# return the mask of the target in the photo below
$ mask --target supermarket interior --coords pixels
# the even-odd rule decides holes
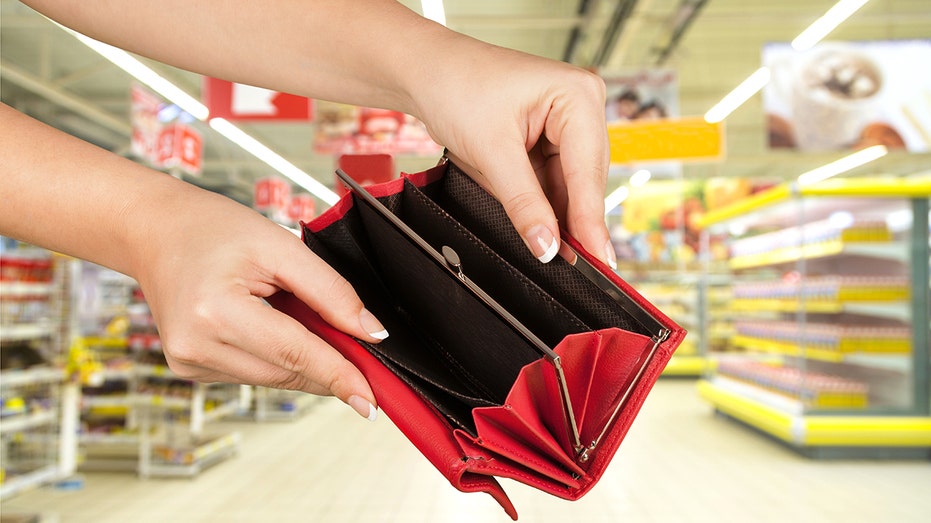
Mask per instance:
[[[367,376],[381,409],[372,423],[335,398],[260,386],[182,379],[166,360],[156,319],[137,280],[109,268],[14,237],[0,237],[0,519],[2,523],[487,521],[710,521],[927,522],[931,514],[931,3],[925,0],[402,0],[408,9],[475,39],[585,68],[604,80],[609,163],[604,214],[617,267],[578,251],[573,262],[536,263],[493,198],[459,171],[422,122],[402,112],[330,102],[204,76],[111,47],[60,25],[17,0],[0,0],[0,101],[25,115],[112,153],[233,200],[293,232],[359,289],[378,279],[362,300],[409,328],[380,345],[341,334],[284,291],[267,300],[327,340]],[[437,232],[416,217],[440,216]],[[16,219],[35,220],[42,208]]]

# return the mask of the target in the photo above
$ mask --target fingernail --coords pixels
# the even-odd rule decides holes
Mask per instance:
[[[617,271],[618,267],[617,263],[616,254],[613,244],[609,239],[605,245],[606,259],[608,264],[613,270]]]
[[[377,419],[377,408],[369,402],[363,398],[355,395],[353,395],[348,400],[348,404],[361,416],[373,422]]]
[[[542,225],[537,225],[529,230],[527,236],[527,241],[530,245],[531,250],[538,260],[544,263],[548,263],[555,257],[559,250],[559,242],[553,233],[546,227]]]
[[[364,330],[371,336],[379,340],[383,340],[387,338],[389,334],[382,324],[379,321],[371,312],[364,308],[363,308],[360,314],[360,322]]]

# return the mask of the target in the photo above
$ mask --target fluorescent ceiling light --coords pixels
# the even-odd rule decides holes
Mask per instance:
[[[335,204],[340,198],[334,192],[306,173],[228,121],[222,118],[214,118],[209,121],[209,125],[216,131],[254,156],[279,172],[300,186],[306,189],[329,205]]]
[[[822,16],[814,22],[794,39],[791,43],[792,47],[798,51],[803,51],[809,49],[835,29],[838,25],[844,21],[864,5],[869,0],[840,0]]]
[[[799,185],[809,185],[826,179],[873,161],[887,154],[888,151],[885,145],[877,145],[871,147],[865,148],[821,167],[814,169],[799,176],[798,181]]]
[[[632,187],[639,187],[645,184],[651,177],[651,171],[644,169],[642,169],[637,171],[630,177],[629,184]]]
[[[629,188],[625,185],[621,185],[605,198],[605,213],[606,215],[623,202],[629,195]]]
[[[709,123],[715,123],[723,121],[727,116],[760,90],[767,84],[770,79],[771,75],[769,68],[765,67],[761,67],[736,87],[706,113],[704,119]]]
[[[204,104],[161,76],[125,51],[93,39],[56,23],[60,27],[86,45],[174,104],[201,121],[207,121],[209,117],[209,110]],[[240,129],[224,119],[216,118],[209,121],[210,126],[219,133],[280,173],[298,185],[304,188],[329,205],[333,205],[339,198],[333,191]]]
[[[93,39],[64,27],[60,26],[80,41],[123,70],[162,96],[199,120],[204,121],[208,118],[209,114],[208,108],[198,100],[182,90],[125,51]]]
[[[446,20],[445,11],[442,0],[422,0],[421,2],[423,15],[424,17],[446,26]]]

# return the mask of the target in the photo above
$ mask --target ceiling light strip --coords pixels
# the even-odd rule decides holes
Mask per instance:
[[[854,13],[870,0],[840,0],[823,15],[814,22],[794,39],[791,43],[792,47],[798,51],[803,51],[809,49],[829,34]]]
[[[771,75],[769,68],[765,67],[761,67],[752,74],[723,98],[705,114],[704,119],[709,123],[717,123],[722,121],[742,104],[759,91],[769,82]]]
[[[198,100],[185,92],[125,51],[93,39],[64,27],[60,26],[90,48],[159,94],[199,120],[203,121],[207,119],[209,115],[208,108]]]
[[[265,163],[300,186],[306,189],[329,205],[335,204],[339,199],[338,195],[318,181],[288,161],[254,138],[223,118],[214,118],[209,121],[210,127],[261,161]]]
[[[863,165],[879,158],[887,154],[888,150],[884,144],[868,147],[820,167],[807,172],[798,177],[798,185],[803,186],[810,185],[824,180]]]
[[[142,83],[149,87],[169,101],[199,120],[206,122],[209,118],[209,111],[206,106],[160,75],[125,51],[93,39],[56,23],[61,28]],[[210,126],[219,133],[289,179],[329,205],[333,205],[339,198],[333,191],[225,119],[216,118],[209,121]]]
[[[794,39],[791,44],[794,49],[798,51],[806,50],[812,47],[870,0],[841,0],[814,22]],[[767,67],[761,67],[720,101],[705,114],[705,120],[710,123],[716,123],[722,121],[737,108],[759,91],[769,82],[771,75]]]

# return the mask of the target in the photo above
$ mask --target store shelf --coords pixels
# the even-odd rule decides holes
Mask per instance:
[[[928,387],[928,213],[931,180],[836,180],[810,187],[780,186],[727,208],[709,213],[701,220],[707,234],[730,238],[728,265],[732,274],[732,298],[729,303],[713,305],[708,330],[729,324],[735,333],[728,339],[735,348],[698,387],[702,396],[721,412],[788,443],[815,457],[854,457],[862,448],[883,449],[870,457],[930,457],[931,415]]]
[[[26,341],[51,336],[55,330],[55,325],[50,322],[33,322],[35,323],[12,324],[5,324],[0,327],[0,341],[4,342],[21,341]]]
[[[794,183],[783,184],[759,193],[728,206],[708,212],[698,220],[697,225],[703,229],[716,224],[770,208],[778,204],[786,203],[799,196],[828,197],[899,198],[926,198],[931,196],[931,181],[919,178],[858,178],[856,179],[840,179],[826,180],[819,183],[801,187]]]
[[[888,354],[905,355],[910,354],[911,348],[908,340],[895,341],[890,340],[872,345],[865,345],[859,342],[852,342],[848,344],[842,344],[834,349],[814,347],[805,345],[743,335],[736,335],[731,339],[734,345],[760,352],[793,356],[800,356],[821,361],[834,362],[841,362],[853,354]]]
[[[49,465],[27,473],[12,475],[6,478],[0,486],[0,498],[6,498],[23,491],[53,481],[59,477],[59,471],[57,465]]]
[[[40,282],[1,281],[0,284],[0,296],[21,298],[19,297],[50,296],[55,287],[50,283]]]
[[[698,384],[699,394],[719,411],[794,446],[825,447],[902,447],[931,448],[931,417],[903,416],[868,416],[802,415],[799,406],[779,399],[779,395],[760,391],[750,394],[745,390],[722,384],[722,382],[702,380]]]
[[[892,242],[846,242],[842,240],[835,240],[800,246],[782,248],[763,253],[733,257],[729,262],[730,269],[740,270],[793,263],[803,260],[813,260],[841,256],[861,256],[899,262],[906,261],[908,254],[906,247],[900,243]]]
[[[35,384],[52,383],[63,381],[66,375],[65,371],[62,369],[46,367],[37,367],[23,370],[9,370],[0,372],[0,388],[9,388]]]
[[[830,314],[848,313],[882,317],[906,321],[910,320],[910,311],[907,305],[901,301],[906,298],[898,298],[894,301],[876,301],[826,300],[814,299],[801,301],[792,299],[735,299],[730,302],[729,309],[735,312],[797,312],[802,311],[807,313]]]
[[[157,445],[152,449],[153,458],[140,473],[144,477],[194,477],[204,470],[236,454],[240,443],[241,437],[239,433],[233,432],[213,438],[187,448],[175,448],[165,445]]]
[[[52,425],[56,422],[58,415],[56,411],[49,410],[26,414],[10,416],[0,419],[0,433],[7,434],[29,430],[35,428]]]

